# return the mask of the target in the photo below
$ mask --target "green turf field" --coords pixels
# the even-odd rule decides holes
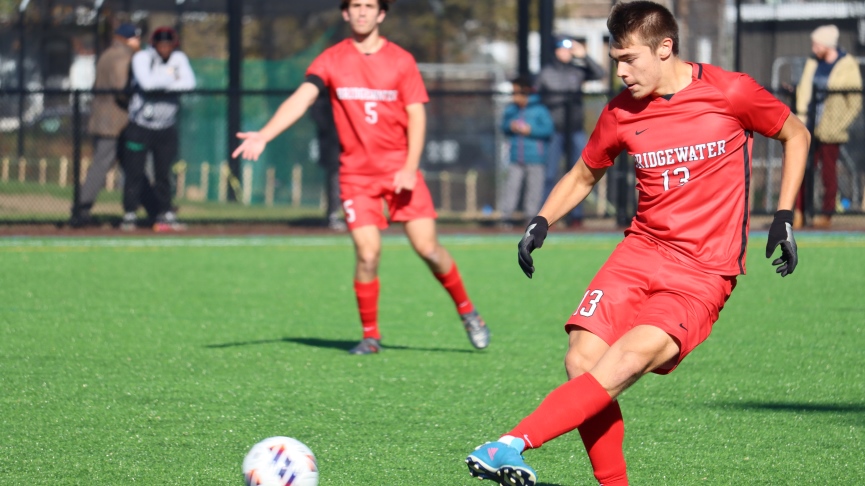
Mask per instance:
[[[491,347],[479,353],[469,346],[449,299],[401,237],[387,238],[382,258],[380,316],[385,348],[381,355],[356,357],[344,352],[360,338],[352,285],[353,254],[348,238],[292,238],[2,239],[0,248],[0,485],[52,484],[147,485],[241,484],[240,462],[251,445],[267,436],[288,435],[306,442],[318,456],[322,485],[482,485],[468,475],[463,459],[477,445],[508,430],[564,378],[562,360],[567,340],[561,325],[580,300],[591,277],[613,248],[619,236],[553,235],[536,255],[537,278],[527,280],[516,265],[516,235],[496,237],[447,237],[442,239],[457,259],[471,296],[494,332]],[[710,339],[668,377],[649,375],[621,397],[627,427],[625,450],[633,485],[862,485],[865,475],[865,236],[800,235],[800,267],[782,281],[763,257],[765,234],[754,234],[747,277],[742,277]],[[574,432],[525,455],[544,485],[595,485],[578,433]]]

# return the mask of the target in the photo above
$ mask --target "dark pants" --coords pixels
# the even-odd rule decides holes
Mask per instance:
[[[118,138],[94,136],[94,149],[93,162],[87,172],[80,194],[79,202],[77,208],[73,208],[73,212],[88,216],[99,193],[105,186],[106,177],[116,160],[122,160],[125,138],[125,128]],[[140,190],[140,202],[151,217],[156,217],[157,203],[150,183],[146,178],[142,178]]]
[[[824,188],[821,213],[828,216],[834,214],[836,206],[837,187],[838,187],[836,166],[840,151],[840,144],[823,143],[816,140],[814,152],[813,169],[820,167],[822,183]],[[796,209],[803,210],[803,198],[807,188],[803,187],[799,192],[796,203]]]
[[[325,172],[325,186],[327,213],[326,214],[328,218],[337,217],[341,207],[341,202],[338,181],[340,150],[340,143],[335,131],[332,132],[318,133],[319,151],[319,164]]]
[[[339,175],[338,170],[330,170],[326,173],[325,178],[326,206],[326,213],[328,218],[338,218],[341,207],[341,202],[339,188]]]
[[[121,162],[124,170],[126,180],[124,186],[123,204],[125,212],[135,212],[138,208],[142,201],[142,183],[146,182],[145,167],[148,153],[153,153],[154,173],[153,194],[155,201],[155,208],[158,215],[171,210],[171,169],[176,160],[178,148],[178,138],[176,126],[155,130],[142,127],[132,123],[126,129]]]

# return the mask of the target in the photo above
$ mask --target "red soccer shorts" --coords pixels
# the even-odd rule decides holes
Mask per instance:
[[[387,206],[390,222],[403,222],[425,218],[436,218],[433,201],[428,188],[419,170],[415,186],[412,191],[403,190],[397,195],[393,189],[393,174],[386,177],[369,179],[363,183],[352,182],[340,184],[340,194],[347,223],[349,230],[369,225],[374,225],[381,229],[388,228],[388,218],[384,215],[383,201]]]
[[[670,252],[647,238],[631,235],[620,243],[593,279],[580,304],[565,325],[565,330],[569,332],[576,327],[586,329],[611,345],[636,325],[652,325],[665,331],[678,343],[680,350],[678,358],[671,366],[654,370],[658,374],[669,374],[687,355],[708,337],[725,303],[736,284],[736,276],[723,276],[706,273],[687,266],[673,256]]]

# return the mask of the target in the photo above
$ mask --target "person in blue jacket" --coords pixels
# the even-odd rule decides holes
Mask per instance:
[[[550,139],[554,133],[554,124],[551,114],[534,90],[531,81],[526,77],[521,76],[512,81],[513,91],[513,101],[506,106],[503,117],[501,127],[509,139],[510,151],[510,162],[500,210],[502,222],[509,223],[515,220],[514,214],[525,182],[525,189],[523,199],[523,219],[527,220],[537,214],[540,208],[544,194],[545,162]]]

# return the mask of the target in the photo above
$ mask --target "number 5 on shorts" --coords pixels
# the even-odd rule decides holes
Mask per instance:
[[[354,201],[350,199],[343,202],[343,207],[345,214],[347,223],[353,223],[356,219],[356,213],[353,207],[352,208]]]
[[[598,303],[604,295],[602,290],[587,290],[577,310],[573,315],[577,315],[578,314],[585,317],[591,317],[595,311]],[[587,301],[585,300],[591,295],[593,298]]]

